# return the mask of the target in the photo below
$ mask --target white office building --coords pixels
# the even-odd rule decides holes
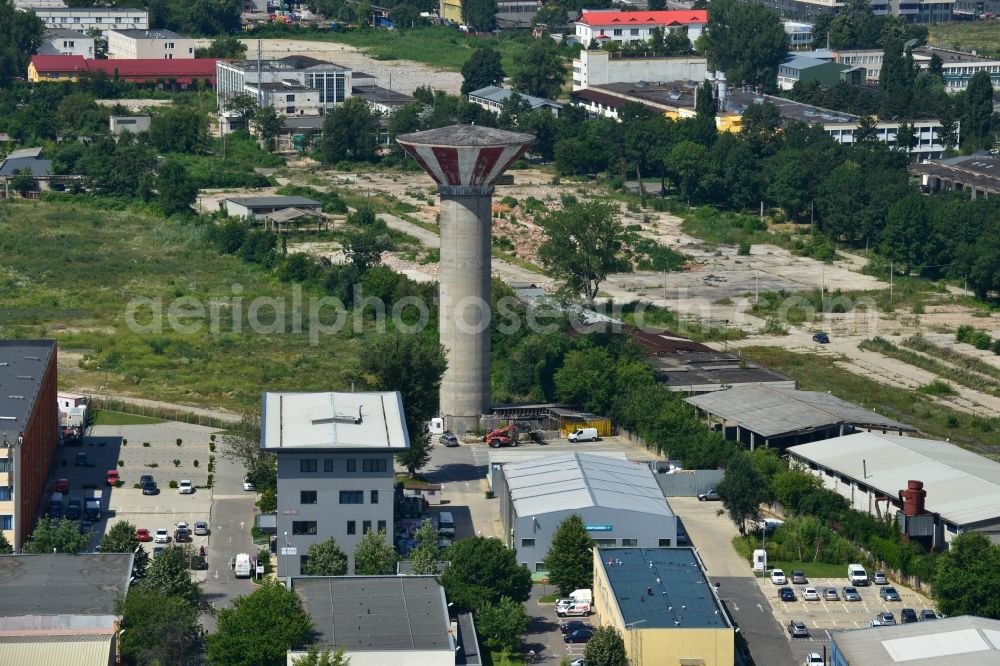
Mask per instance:
[[[169,30],[147,30],[115,29],[108,32],[108,59],[193,59],[195,55],[196,40],[192,39]]]
[[[138,8],[76,7],[38,7],[31,9],[43,22],[47,28],[61,28],[84,31],[94,28],[101,30],[105,37],[110,30],[147,30],[149,26],[148,12],[144,9]]]
[[[352,95],[352,71],[339,65],[305,56],[288,56],[281,59],[233,61],[219,60],[216,65],[217,77],[217,97],[220,112],[224,112],[228,102],[237,94],[247,94],[257,100],[259,106],[273,106],[284,115],[301,115],[298,109],[315,107],[316,112],[322,114],[334,108]],[[295,113],[289,114],[285,109],[289,101],[294,101]],[[288,89],[285,99],[281,99],[283,87]],[[315,96],[305,96],[306,91],[315,91]],[[296,95],[294,100],[286,99],[289,94]]]
[[[589,86],[620,82],[643,81],[702,81],[708,77],[707,58],[692,56],[635,56],[611,53],[600,49],[582,49],[572,63],[572,90],[580,90]]]
[[[42,42],[37,51],[37,55],[73,55],[91,59],[95,57],[95,39],[80,31],[58,28],[46,30],[43,36]]]

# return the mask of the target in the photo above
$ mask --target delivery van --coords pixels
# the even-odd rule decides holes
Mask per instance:
[[[568,437],[568,441],[572,442],[589,441],[599,441],[599,436],[596,428],[584,428],[573,431]]]
[[[235,578],[249,578],[251,575],[251,564],[250,555],[246,553],[240,553],[235,556],[233,567]]]

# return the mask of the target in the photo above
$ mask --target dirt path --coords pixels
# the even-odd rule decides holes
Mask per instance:
[[[133,405],[163,411],[172,411],[200,416],[230,423],[239,423],[241,416],[227,411],[197,407],[147,399],[124,395],[108,394],[106,397],[112,400],[116,400]],[[101,393],[97,388],[90,386],[74,386],[69,389],[77,393],[92,396],[96,407],[100,407],[105,394]],[[169,414],[165,417],[161,414],[156,418],[169,418]]]

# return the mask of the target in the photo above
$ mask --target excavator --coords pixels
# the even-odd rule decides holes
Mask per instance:
[[[486,444],[494,449],[502,446],[517,446],[517,423],[513,423],[504,427],[492,431],[486,437]]]

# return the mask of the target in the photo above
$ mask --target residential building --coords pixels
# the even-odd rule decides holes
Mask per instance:
[[[500,29],[522,28],[531,28],[534,17],[543,4],[542,0],[497,0],[496,22]],[[548,26],[551,32],[556,32],[561,26],[554,25]]]
[[[478,105],[496,114],[500,113],[504,102],[516,93],[508,89],[496,86],[488,86],[468,93],[468,101]],[[543,109],[548,111],[558,117],[563,105],[552,100],[528,95],[517,94],[530,106],[532,111]]]
[[[145,115],[139,116],[110,116],[109,120],[110,130],[113,136],[117,137],[124,133],[138,134],[149,130],[151,125],[151,116]]]
[[[702,82],[685,80],[663,83],[657,83],[644,81],[612,83],[596,85],[569,93],[571,102],[584,108],[593,116],[602,116],[618,120],[619,111],[632,101],[641,104],[654,113],[659,113],[673,120],[695,117],[696,100]],[[742,126],[742,109],[737,110],[723,104],[716,115],[716,126],[719,131],[739,131]]]
[[[929,47],[922,47],[913,49],[912,53],[915,63],[922,68],[927,69],[934,54],[942,60],[942,76],[947,92],[955,93],[966,89],[973,75],[980,71],[984,71],[990,74],[994,89],[1000,90],[1000,58],[983,56],[972,53]]]
[[[519,561],[534,571],[544,571],[544,560],[556,530],[564,520],[579,514],[598,547],[634,546],[647,547],[676,545],[677,523],[648,465],[582,453],[562,453],[545,458],[504,465],[493,489],[500,501],[501,519],[509,545],[516,550]]]
[[[65,8],[66,6],[64,0],[14,0],[14,7],[19,10],[26,11],[33,11],[34,9],[45,8]]]
[[[42,42],[37,51],[37,55],[73,55],[85,58],[95,58],[95,39],[79,31],[59,28],[45,30]]]
[[[924,161],[920,163],[908,165],[909,174],[920,177],[922,189],[926,192],[935,192],[952,190],[969,192],[972,199],[1000,195],[1000,158],[986,155],[969,155],[945,159],[938,161]]]
[[[785,32],[788,37],[789,49],[793,51],[808,50],[812,48],[813,36],[813,25],[809,23],[805,23],[788,20],[783,20],[782,22]]]
[[[219,60],[217,66],[218,89],[217,94],[219,111],[224,113],[227,104],[235,95],[248,94],[258,100],[258,105],[263,106],[274,100],[262,94],[262,90],[253,83],[299,85],[318,92],[318,108],[321,113],[331,110],[351,96],[352,88],[352,71],[339,65],[306,56],[288,56],[280,59],[235,61]]]
[[[238,197],[230,197],[222,200],[219,204],[220,210],[224,210],[228,216],[243,217],[254,220],[259,220],[269,214],[288,209],[295,209],[322,212],[322,203],[308,198],[297,196],[276,196]]]
[[[151,83],[162,89],[185,89],[195,87],[199,81],[210,87],[215,86],[216,72],[216,59],[206,58],[182,59],[178,60],[150,59],[125,60],[121,59],[87,59],[77,56],[33,56],[28,68],[28,80],[33,82],[56,81],[77,81],[82,74],[102,72],[118,79],[136,83]]]
[[[195,55],[196,40],[165,29],[148,30],[136,29],[115,29],[108,32],[108,59],[194,59]]]
[[[874,15],[890,15],[900,17],[911,23],[923,23],[944,22],[952,20],[953,10],[956,0],[874,0],[870,2]],[[820,14],[840,12],[847,3],[842,0],[756,0],[761,4],[774,8],[783,15],[799,21],[814,22]]]
[[[59,437],[59,420],[57,400],[57,346],[55,340],[0,340],[0,477],[0,528],[9,543],[19,552],[28,536],[41,506],[46,479]],[[5,582],[3,598],[10,593]]]
[[[409,448],[409,441],[400,394],[396,392],[346,393],[268,393],[263,394],[261,426],[261,449],[277,455],[277,539],[279,544],[278,575],[286,577],[299,576],[310,545],[334,537],[349,558],[349,570],[353,571],[353,551],[365,533],[372,530],[386,532],[391,544],[394,524],[394,474],[393,455]]]
[[[732,666],[735,658],[735,632],[730,619],[706,573],[700,559],[692,548],[597,548],[593,549],[593,594],[596,625],[615,627],[623,637],[629,663],[638,666],[659,666],[665,664],[698,664],[702,666]]]
[[[408,94],[375,85],[373,79],[370,85],[359,85],[358,80],[356,71],[352,88],[352,96],[364,98],[373,110],[387,116],[404,106],[415,102],[415,98]]]
[[[130,553],[83,553],[79,554],[0,555],[0,578],[3,582],[3,593],[0,597],[0,664],[71,664],[75,666],[110,666],[118,662],[118,639],[121,617],[116,610],[117,601],[126,595],[131,581],[134,556]]]
[[[964,615],[923,622],[877,627],[855,630],[830,632],[830,666],[941,666],[994,666],[1000,662],[1000,620]]]
[[[466,657],[465,663],[480,664],[476,635],[470,614],[463,622],[450,618],[444,589],[433,575],[392,575],[388,576],[353,576],[289,577],[287,584],[300,598],[315,627],[317,644],[332,651],[342,648],[351,666],[383,666],[387,664],[422,666],[454,666],[458,655]],[[304,655],[305,651],[288,651],[289,666]]]
[[[667,81],[684,80],[703,81],[708,75],[707,58],[690,56],[635,56],[598,49],[582,49],[572,63],[572,74],[573,90],[579,90],[592,85],[601,85],[609,83],[633,81]]]
[[[761,384],[739,386],[685,398],[686,402],[696,407],[700,414],[704,415],[714,430],[719,430],[729,439],[745,444],[752,450],[758,446],[783,449],[793,445],[859,432],[901,433],[914,433],[915,428],[838,398],[826,392],[797,390],[794,386],[788,387]]]
[[[777,83],[780,90],[791,90],[795,83],[800,82],[805,83],[816,81],[825,86],[834,86],[842,79],[842,73],[850,68],[840,64],[807,57],[799,55],[794,55],[778,66]]]
[[[789,461],[819,478],[826,487],[844,496],[854,509],[876,515],[891,516],[910,540],[917,540],[929,547],[942,548],[957,534],[968,531],[980,532],[1000,544],[1000,463],[946,442],[865,432],[795,446],[788,449]]]
[[[642,41],[647,42],[652,36],[652,31],[657,28],[667,31],[686,30],[692,46],[708,23],[708,12],[704,10],[630,11],[610,10],[589,10],[585,9],[576,23],[576,39],[587,48],[593,41],[602,42],[609,40],[620,42]]]
[[[257,100],[261,108],[272,107],[280,114],[286,116],[320,116],[325,109],[320,100],[320,91],[301,84],[294,80],[290,79],[275,82],[255,83],[248,83],[245,88],[246,93]]]
[[[84,31],[94,28],[100,30],[105,37],[110,30],[123,29],[145,30],[149,28],[148,10],[139,8],[85,7],[34,7],[30,9],[43,21],[47,28],[65,28]]]

